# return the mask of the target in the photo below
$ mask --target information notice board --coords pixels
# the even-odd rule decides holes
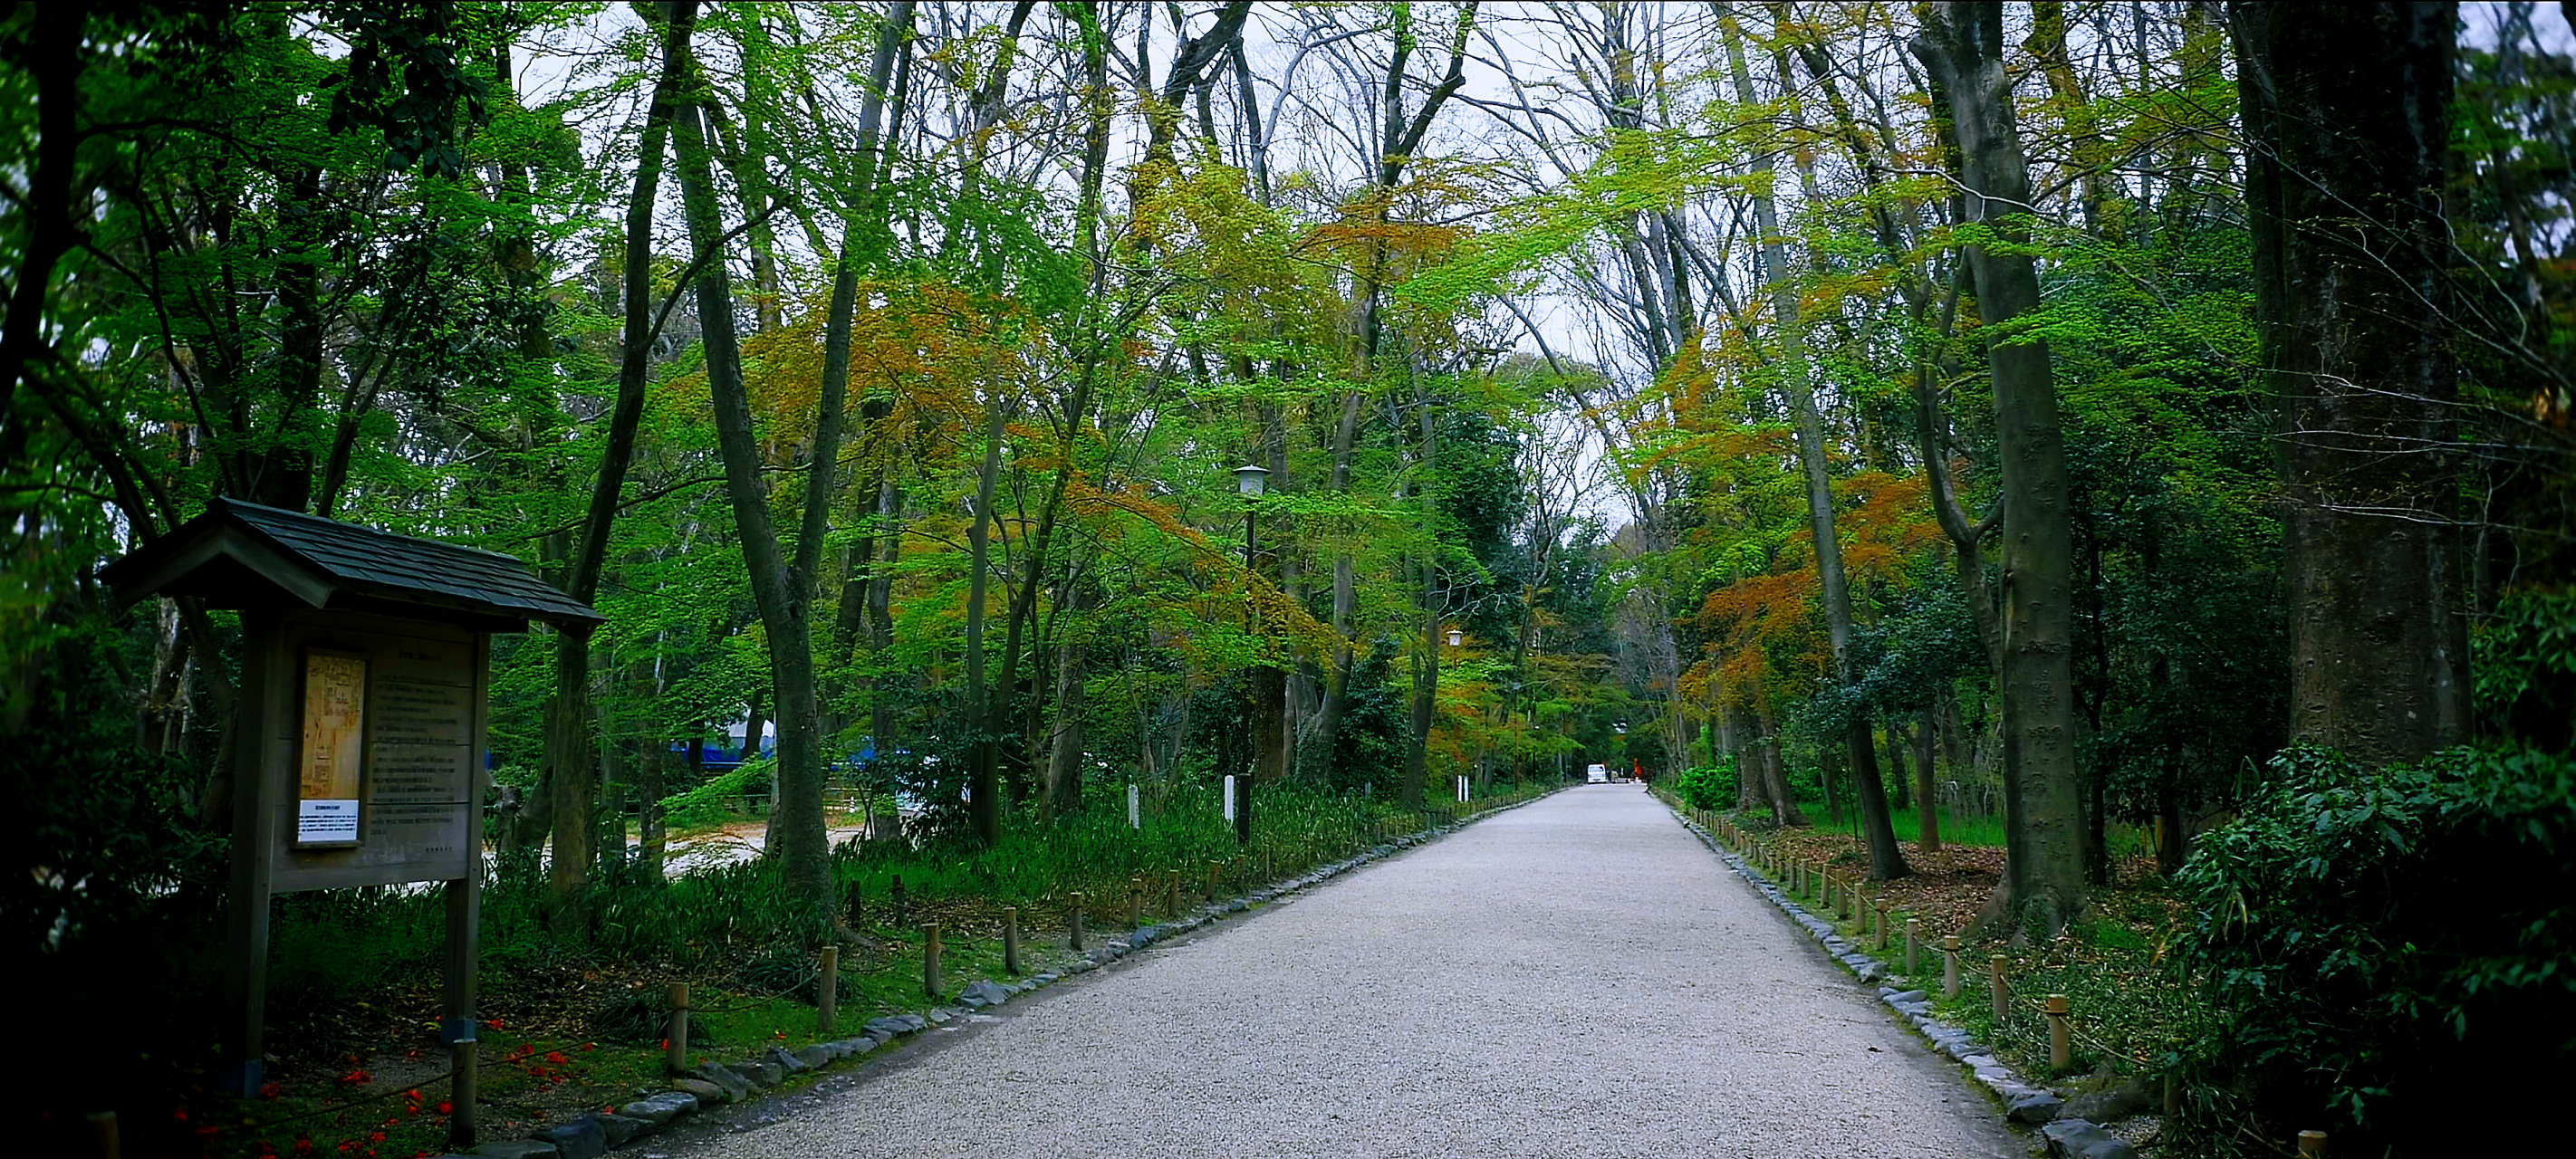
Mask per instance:
[[[278,738],[294,745],[293,781],[276,798],[291,813],[277,827],[273,887],[276,891],[456,879],[475,871],[473,811],[479,806],[484,636],[432,623],[338,613],[325,616],[289,613],[281,626],[300,671],[291,736]]]

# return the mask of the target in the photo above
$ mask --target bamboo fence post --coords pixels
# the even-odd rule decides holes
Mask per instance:
[[[2327,1153],[2327,1134],[2321,1131],[2305,1130],[2298,1135],[2297,1154],[2302,1157],[2323,1156]]]
[[[1083,911],[1084,895],[1078,891],[1069,894],[1068,919],[1069,947],[1072,951],[1079,952],[1084,949]]]
[[[1999,1027],[2008,1021],[2008,990],[2005,978],[2005,956],[1998,954],[1990,957],[1990,983],[1993,1017]]]
[[[667,1067],[673,1074],[687,1071],[690,985],[685,981],[671,983],[668,988],[670,1011],[665,1042]]]
[[[2071,1049],[2069,1019],[2070,1005],[2068,997],[2063,994],[2051,994],[2044,999],[2043,1008],[2049,1023],[2050,1045],[2050,1061],[2052,1068],[2062,1070],[2071,1063]]]
[[[925,993],[934,1000],[942,997],[941,958],[942,954],[941,927],[938,922],[925,924],[924,983]]]
[[[1944,980],[1943,993],[1945,998],[1955,998],[1960,991],[1961,983],[1959,964],[1960,940],[1956,934],[1945,936],[1942,942],[1942,951],[1944,955]]]
[[[1003,915],[1003,968],[1006,973],[1017,977],[1021,972],[1019,957],[1019,927],[1017,907],[1005,907]]]
[[[839,946],[827,946],[821,949],[817,987],[817,1026],[819,1034],[830,1035],[836,1027],[837,983],[839,968]]]

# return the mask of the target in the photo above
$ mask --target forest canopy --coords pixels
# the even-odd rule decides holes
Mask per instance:
[[[2572,739],[2576,35],[2557,6],[2208,4],[978,3],[253,3],[17,4],[0,21],[0,278],[0,725],[24,753],[106,753],[125,805],[62,825],[225,832],[242,630],[239,610],[192,596],[121,605],[95,573],[225,497],[511,554],[609,618],[598,633],[507,636],[493,656],[490,825],[500,848],[549,856],[550,920],[578,937],[596,880],[661,867],[667,803],[767,796],[770,861],[828,927],[827,797],[900,800],[916,836],[970,842],[1235,776],[1423,804],[1453,781],[1553,782],[1593,764],[1694,781],[1764,826],[1851,812],[1876,880],[1905,876],[1943,814],[2001,817],[2009,855],[1988,928],[2046,938],[2082,917],[2119,825],[2150,832],[2163,870],[2267,790],[2276,753],[2309,742],[2376,770],[2463,746],[2565,759]]]

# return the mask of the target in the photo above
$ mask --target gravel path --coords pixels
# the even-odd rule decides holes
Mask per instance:
[[[874,1156],[1491,1156],[2028,1157],[2032,1152],[1948,1063],[1937,1059],[1634,785],[1579,787],[1351,874],[1251,918],[1229,920],[925,1039],[779,1108],[794,1112],[735,1134],[665,1138],[644,1150],[689,1159]]]

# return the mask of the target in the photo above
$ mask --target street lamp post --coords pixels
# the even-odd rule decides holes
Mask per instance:
[[[1248,634],[1258,635],[1257,614],[1251,591],[1252,579],[1257,573],[1257,510],[1260,497],[1264,494],[1268,470],[1252,463],[1234,469],[1238,490],[1245,501],[1246,626]],[[1248,723],[1253,726],[1255,756],[1245,775],[1237,782],[1235,822],[1239,846],[1248,847],[1252,840],[1254,784],[1260,771],[1261,714],[1268,710],[1261,697],[1263,683],[1256,672],[1247,674]]]

